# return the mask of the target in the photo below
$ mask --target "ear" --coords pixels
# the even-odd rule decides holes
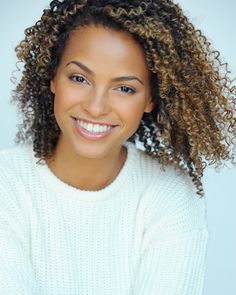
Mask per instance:
[[[150,113],[154,108],[155,104],[153,100],[152,101],[152,97],[149,97],[149,100],[145,108],[144,112],[146,113]]]
[[[51,80],[50,83],[50,89],[53,94],[55,94],[55,84],[54,80]]]

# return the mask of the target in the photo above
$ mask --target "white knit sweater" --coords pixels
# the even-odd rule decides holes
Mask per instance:
[[[0,152],[0,295],[156,295],[201,295],[203,290],[209,232],[207,224],[205,198],[199,199],[189,176],[179,174],[171,166],[162,171],[157,161],[146,155],[132,143],[125,142],[128,152],[126,161],[118,176],[110,185],[99,191],[86,191],[77,189],[59,180],[46,165],[38,164],[30,144],[11,147]]]

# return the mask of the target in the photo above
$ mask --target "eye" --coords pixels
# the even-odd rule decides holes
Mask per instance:
[[[120,91],[128,94],[134,94],[136,91],[131,88],[127,86],[122,86],[118,88],[119,90],[119,88],[122,90]]]
[[[71,80],[78,83],[85,83],[83,82],[88,83],[83,76],[77,75],[72,75],[68,78]]]

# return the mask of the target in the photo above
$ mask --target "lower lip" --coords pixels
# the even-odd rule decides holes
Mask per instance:
[[[77,123],[75,119],[73,119],[74,121],[75,127],[77,132],[84,138],[88,140],[95,140],[93,141],[99,140],[108,136],[112,133],[115,127],[115,126],[110,129],[107,131],[100,133],[93,133],[88,131],[82,127]]]

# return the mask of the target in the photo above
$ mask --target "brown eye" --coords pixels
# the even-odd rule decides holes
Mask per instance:
[[[131,88],[126,86],[125,86],[118,87],[122,90],[120,91],[128,94],[133,94],[136,92]]]
[[[68,78],[71,80],[78,83],[87,83],[87,82],[84,77],[83,77],[79,75],[72,75]]]

